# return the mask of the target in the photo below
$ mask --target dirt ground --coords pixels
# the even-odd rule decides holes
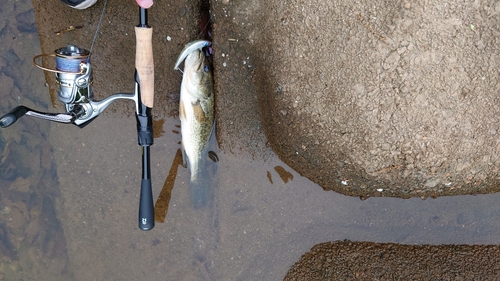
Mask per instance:
[[[284,280],[287,281],[298,280],[496,280],[500,277],[499,258],[499,246],[467,245],[440,246],[420,245],[408,245],[360,242],[352,242],[346,240],[319,244],[313,247],[310,252],[304,254],[301,258],[290,270]],[[439,255],[441,261],[436,264],[435,255]],[[474,255],[475,252],[481,252],[485,255]]]
[[[500,161],[499,130],[499,63],[500,1],[354,1],[298,1],[271,1],[260,7],[262,18],[257,23],[259,34],[255,36],[255,52],[260,55],[256,80],[266,132],[272,146],[280,158],[300,173],[327,189],[350,195],[363,196],[431,197],[461,194],[488,193],[499,191],[498,178]]]

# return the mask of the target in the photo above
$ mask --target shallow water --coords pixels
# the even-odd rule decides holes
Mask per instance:
[[[317,243],[347,239],[354,241],[390,242],[409,244],[498,244],[500,240],[499,194],[402,200],[393,198],[370,198],[366,200],[328,192],[292,170],[275,156],[265,160],[256,160],[245,154],[218,152],[217,172],[213,187],[213,205],[195,211],[190,202],[188,170],[179,165],[178,153],[180,136],[177,132],[180,122],[174,118],[164,120],[162,137],[156,138],[151,150],[152,176],[155,201],[162,191],[161,203],[167,207],[163,223],[157,223],[153,231],[143,232],[137,228],[137,218],[141,163],[140,148],[137,144],[134,117],[120,118],[104,114],[82,130],[74,126],[54,124],[25,117],[10,128],[0,130],[0,145],[1,151],[0,176],[0,280],[159,280],[280,280],[299,257]],[[40,53],[31,2],[23,0],[15,3],[7,2],[0,4],[0,68],[0,107],[2,114],[19,104],[54,113],[42,71],[31,65],[31,58]]]

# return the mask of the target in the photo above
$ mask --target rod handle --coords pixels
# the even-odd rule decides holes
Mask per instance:
[[[152,43],[152,37],[153,29],[150,27],[139,27],[135,26],[136,40],[136,54],[135,65],[139,78],[141,102],[149,108],[153,108],[154,96],[154,67]]]
[[[150,230],[154,228],[155,223],[154,222],[154,207],[152,191],[152,186],[151,179],[142,179],[141,184],[140,202],[139,209],[139,228],[144,231]]]

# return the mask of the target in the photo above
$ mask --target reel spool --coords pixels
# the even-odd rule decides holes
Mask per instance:
[[[65,47],[55,50],[56,62],[56,66],[57,70],[62,71],[60,72],[67,73],[82,72],[81,63],[85,63],[89,61],[89,56],[90,54],[88,50],[82,48],[78,48],[77,46],[69,44]]]
[[[67,46],[55,50],[53,54],[42,54],[38,55],[33,58],[33,62],[35,66],[45,71],[63,74],[83,74],[83,70],[80,63],[88,63],[90,54],[88,50],[80,48],[75,45],[69,44]],[[46,57],[56,57],[56,69],[47,68],[37,63],[37,59]]]
[[[59,100],[67,105],[77,103],[87,102],[88,100],[92,98],[92,93],[90,90],[90,85],[92,81],[91,69],[89,60],[90,58],[90,53],[87,49],[80,48],[75,45],[68,44],[67,46],[55,50],[53,54],[42,54],[34,57],[33,62],[35,66],[45,71],[54,72],[56,75],[56,80],[59,86],[58,95]],[[37,63],[37,59],[46,57],[55,57],[56,68],[54,69],[44,67]]]

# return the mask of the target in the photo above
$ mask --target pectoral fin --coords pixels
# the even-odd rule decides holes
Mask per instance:
[[[201,105],[200,100],[198,100],[194,103],[192,103],[193,110],[195,118],[199,123],[204,123],[207,121],[207,117],[206,114]]]
[[[188,167],[187,162],[188,164],[187,157],[184,147],[184,144],[183,143],[182,142],[181,147],[182,157],[183,165],[186,169]]]
[[[186,120],[187,118],[184,106],[184,104],[181,99],[179,106],[179,116],[180,120]]]

